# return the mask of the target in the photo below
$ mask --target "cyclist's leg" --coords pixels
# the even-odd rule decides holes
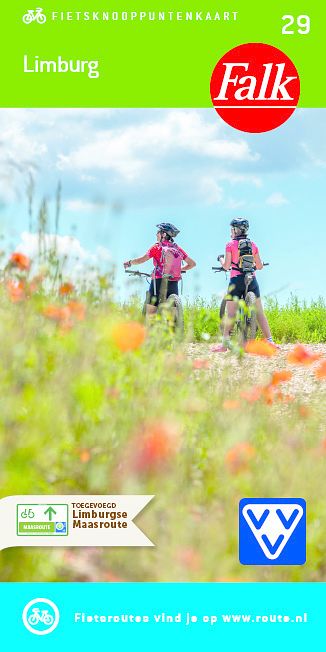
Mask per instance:
[[[227,352],[231,348],[230,335],[235,320],[237,309],[237,305],[236,301],[232,300],[226,300],[226,307],[224,319],[224,327],[223,332],[222,343],[218,345],[214,345],[211,350],[218,353]]]
[[[269,324],[263,308],[262,302],[260,296],[260,291],[258,283],[256,278],[254,278],[248,289],[249,291],[253,292],[256,296],[256,300],[255,304],[257,321],[261,329],[264,336],[270,343],[274,343]]]
[[[179,294],[178,285],[178,281],[175,281],[171,280],[173,281],[168,281],[167,294],[167,299],[171,294],[175,294],[177,295]]]
[[[146,316],[150,319],[157,311],[158,298],[159,294],[160,284],[161,279],[156,279],[155,287],[154,285],[154,281],[152,280],[150,284],[149,291],[150,303],[147,303],[146,308]],[[156,289],[156,294],[155,292]]]
[[[178,281],[174,280],[170,280],[168,283],[167,292],[167,303],[169,307],[169,312],[172,319],[171,323],[175,331],[179,333],[180,335],[184,333],[184,319],[182,303],[179,297],[179,290]]]
[[[260,291],[258,283],[256,277],[254,277],[248,288],[248,292],[252,292],[256,297],[255,305],[256,315],[257,321],[266,339],[271,339],[271,334],[268,322],[266,317],[264,313],[262,302],[260,296]]]
[[[178,281],[168,281],[167,292],[167,299],[172,295],[177,295],[178,297],[179,292],[178,285]],[[175,321],[176,315],[176,310],[177,309],[173,308],[173,312],[172,316]]]
[[[237,301],[233,300],[233,296],[235,298],[241,296],[244,288],[240,287],[242,281],[236,280],[238,277],[234,277],[230,283],[228,289],[225,314],[224,319],[224,323],[222,344],[216,345],[212,347],[212,351],[217,353],[229,351],[230,347],[230,335],[235,319],[237,311]]]
[[[264,312],[264,311],[260,297],[259,296],[256,300],[256,310],[257,320],[265,338],[269,340],[272,340],[271,330],[270,329],[268,321]]]
[[[237,311],[238,305],[238,300],[242,298],[244,294],[245,290],[244,277],[239,275],[232,278],[229,285],[228,290],[228,298],[226,302],[226,317],[224,327],[224,331],[223,338],[229,338],[235,319]]]
[[[255,307],[256,311],[256,315],[257,321],[262,331],[265,338],[271,340],[272,338],[271,333],[267,319],[265,315],[262,303],[260,296],[260,291],[256,276],[252,281],[249,286],[248,291],[254,293],[256,297]]]
[[[227,300],[226,303],[226,316],[224,325],[223,338],[228,338],[230,335],[236,314],[237,310],[237,303],[233,300]]]

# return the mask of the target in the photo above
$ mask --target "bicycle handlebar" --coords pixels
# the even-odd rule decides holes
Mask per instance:
[[[133,275],[149,277],[152,277],[152,274],[141,272],[137,270],[131,270],[125,269],[125,273],[127,273]],[[186,272],[186,270],[181,270],[181,274],[185,274]]]
[[[125,273],[136,276],[141,277],[152,278],[152,274],[141,272],[137,270],[131,270],[125,269]],[[186,272],[186,270],[181,270],[181,274],[185,274]]]
[[[212,267],[211,269],[215,271],[216,272],[221,272],[223,271],[227,273],[227,272],[231,270],[225,270],[224,267],[220,266],[222,267]],[[268,266],[269,266],[270,263],[266,262],[268,263],[263,263],[263,267]]]
[[[137,276],[142,276],[150,278],[151,276],[151,274],[146,273],[138,271],[139,270],[127,270],[126,268],[125,273]]]

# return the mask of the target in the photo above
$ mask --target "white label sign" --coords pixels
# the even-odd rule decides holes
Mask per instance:
[[[0,549],[17,546],[136,546],[150,546],[154,545],[133,521],[152,499],[155,496],[138,495],[33,495],[4,497],[0,502]]]

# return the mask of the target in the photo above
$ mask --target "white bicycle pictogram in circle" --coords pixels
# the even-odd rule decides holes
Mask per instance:
[[[32,613],[27,619],[29,624],[33,626],[37,625],[38,623],[42,623],[45,625],[52,625],[54,621],[54,617],[49,614],[48,610],[41,610],[38,608],[34,608],[32,609]]]
[[[60,616],[59,610],[56,604],[47,598],[36,598],[27,603],[23,610],[22,615],[23,625],[33,634],[41,636],[49,634],[55,630],[59,622]]]

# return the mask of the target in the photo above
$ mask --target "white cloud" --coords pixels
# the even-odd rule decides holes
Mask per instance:
[[[64,275],[69,276],[70,279],[76,281],[82,277],[86,277],[90,280],[97,275],[96,273],[89,268],[100,267],[108,263],[111,259],[111,255],[108,249],[102,246],[98,246],[94,254],[83,247],[78,238],[71,236],[56,236],[53,234],[46,234],[44,238],[46,251],[56,248],[58,258],[63,265]],[[20,241],[15,248],[15,250],[25,254],[33,260],[36,267],[38,266],[39,238],[38,233],[22,232],[20,236]]]
[[[88,143],[82,145],[73,150],[68,154],[61,154],[58,158],[58,169],[99,170],[113,170],[126,179],[130,181],[137,179],[147,171],[157,161],[165,156],[179,153],[186,154],[194,154],[214,160],[226,162],[253,161],[257,160],[258,155],[252,153],[247,142],[240,138],[229,140],[220,136],[221,127],[219,122],[213,123],[206,121],[200,113],[195,111],[172,110],[154,120],[120,128],[109,129],[96,132]]]
[[[311,148],[306,142],[301,142],[301,147],[305,153],[309,160],[314,166],[324,168],[326,167],[326,161],[318,156],[313,152]]]
[[[64,204],[64,208],[71,212],[88,212],[86,213],[98,212],[105,209],[107,205],[103,202],[97,201],[88,201],[76,198],[76,199],[67,200]]]
[[[91,134],[99,129],[99,123],[112,116],[113,111],[104,109],[0,109],[0,200],[6,203],[10,203],[25,193],[28,173],[36,177],[44,172],[52,176],[55,169],[55,179],[53,185],[56,184],[58,175],[55,166],[57,155],[53,152],[71,147],[71,143],[82,143]]]
[[[247,203],[243,200],[239,200],[231,198],[229,198],[225,206],[231,210],[236,210],[236,209],[244,207],[246,204]]]
[[[220,188],[226,183],[260,185],[260,178],[249,169],[259,158],[244,135],[229,132],[226,137],[225,125],[209,110],[117,110],[95,109],[0,109],[0,202],[8,204],[25,197],[29,171],[35,179],[35,203],[42,196],[52,197],[58,182],[62,178],[63,206],[68,212],[90,213],[101,209],[99,204],[111,205],[122,201],[143,206],[149,201],[166,201],[169,196],[181,202],[194,200],[194,192],[198,195],[198,179],[209,177],[216,178],[218,187],[210,184],[209,201],[216,203],[219,199]],[[101,196],[102,201],[96,201],[96,195]]]
[[[208,204],[214,204],[218,203],[222,200],[223,190],[213,178],[205,177],[200,180],[199,187],[200,195],[203,201]]]
[[[52,249],[56,241],[56,246],[59,257],[66,257],[77,260],[86,260],[91,255],[82,246],[78,238],[71,236],[56,236],[53,234],[46,234],[44,237],[45,246],[47,250]],[[21,234],[21,240],[15,249],[27,255],[33,259],[37,257],[39,248],[39,237],[37,233],[23,232]]]
[[[112,257],[110,251],[106,248],[102,246],[98,246],[96,250],[96,257],[101,263],[102,261],[105,262],[112,261]]]
[[[270,205],[271,206],[278,207],[289,203],[289,200],[284,196],[282,192],[273,192],[266,200],[266,204]]]
[[[263,184],[261,178],[256,175],[249,173],[240,173],[232,171],[228,171],[222,170],[224,171],[219,171],[218,175],[220,180],[224,180],[228,181],[232,185],[236,185],[244,183],[249,183],[257,187],[261,187]]]
[[[25,191],[26,185],[26,181],[28,173],[34,173],[40,161],[47,151],[47,146],[42,137],[31,138],[26,121],[26,113],[18,114],[15,110],[11,116],[6,110],[5,115],[0,111],[0,130],[1,134],[0,143],[0,197],[3,202],[8,203],[12,202]]]
[[[92,183],[96,182],[96,177],[91,175],[86,174],[82,174],[80,178],[81,181],[88,183]]]
[[[78,120],[101,120],[111,118],[116,111],[116,109],[100,108],[71,108],[59,108],[53,109],[53,108],[49,111],[43,110],[42,112],[44,117],[47,114],[51,116],[51,119],[69,119],[75,122],[77,117]],[[33,112],[38,112],[40,111],[35,109]]]

